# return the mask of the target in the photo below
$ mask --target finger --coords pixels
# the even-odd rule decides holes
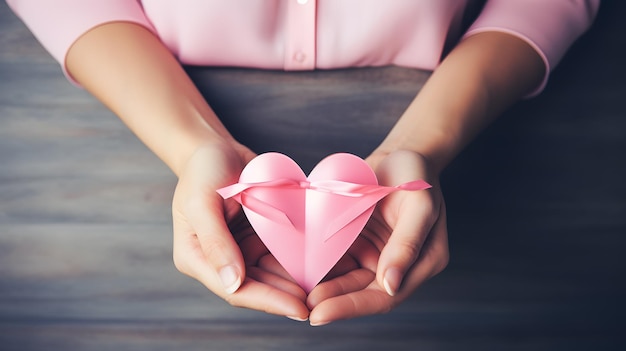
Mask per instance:
[[[244,258],[246,266],[253,266],[258,265],[259,260],[263,257],[269,254],[269,252],[259,238],[254,233],[253,235],[247,236],[239,241],[239,246],[241,251],[244,255]]]
[[[300,321],[308,320],[309,310],[300,298],[282,290],[247,277],[240,289],[236,292],[225,297],[226,301],[233,306],[257,310],[276,315],[286,316],[292,319]]]
[[[220,206],[216,204],[217,200],[217,195],[205,197],[197,196],[190,202],[186,204],[186,213],[189,227],[185,227],[183,223],[175,221],[174,233],[185,230],[188,232],[181,234],[192,240],[195,234],[205,260],[196,260],[196,266],[188,267],[194,271],[196,276],[201,276],[211,282],[203,281],[203,283],[210,283],[210,287],[216,294],[219,290],[227,294],[231,294],[239,288],[245,276],[245,268],[240,249],[228,228]],[[221,283],[221,287],[215,286],[215,277]],[[212,273],[207,277],[207,270]],[[181,218],[180,214],[174,218]]]
[[[380,239],[377,235],[371,232],[373,230],[371,223],[376,220],[376,217],[372,217],[366,228],[359,236],[348,250],[347,254],[353,258],[360,267],[368,269],[375,273],[376,271],[379,260],[380,253],[383,246],[382,243],[379,243]]]
[[[323,279],[322,281],[326,281],[345,274],[353,270],[360,268],[368,269],[373,272],[375,272],[380,252],[374,244],[362,233],[355,241],[348,250]]]
[[[274,314],[288,316],[293,319],[300,320],[306,319],[308,315],[308,309],[305,304],[303,295],[294,295],[290,292],[297,290],[294,288],[288,288],[289,293],[276,288],[277,280],[273,281],[274,285],[264,284],[263,280],[271,279],[267,276],[256,274],[255,278],[261,281],[250,278],[246,278],[244,283],[236,292],[229,294],[223,289],[218,275],[208,263],[198,240],[189,240],[181,236],[176,236],[174,242],[175,250],[181,250],[185,253],[180,260],[175,260],[180,271],[187,274],[196,279],[216,294],[234,306],[248,308]]]
[[[291,280],[286,279],[281,276],[277,275],[258,267],[248,267],[247,274],[248,277],[254,280],[270,286],[274,288],[285,292],[296,297],[302,301],[305,301],[307,297],[306,293],[298,284]]]
[[[381,253],[378,264],[377,273],[377,281],[391,297],[395,295],[401,284],[405,273],[417,259],[424,243],[439,213],[439,209],[433,208],[433,201],[427,191],[416,193],[402,194],[401,203],[397,204],[398,211],[396,223],[387,243]]]
[[[439,273],[446,267],[449,261],[449,254],[447,232],[446,211],[442,210],[440,216],[431,231],[431,233],[426,240],[423,247],[422,253],[415,263],[405,275],[404,282],[396,296],[400,299],[404,299],[427,280]]]
[[[293,282],[297,284],[295,280],[277,260],[274,256],[269,253],[260,258],[258,261],[257,266],[266,271],[281,277],[282,278]]]
[[[375,277],[375,273],[380,252],[378,246],[383,247],[379,237],[375,235],[371,235],[370,228],[366,228],[362,234],[355,241],[348,251],[331,270],[317,287],[312,290],[306,303],[311,309],[325,299],[339,295],[348,293],[362,289],[369,285]]]
[[[327,324],[334,321],[359,317],[369,315],[389,312],[394,307],[394,298],[390,296],[374,282],[368,288],[351,293],[330,298],[322,301],[311,310],[309,317],[310,324],[313,326],[319,326]]]
[[[371,283],[364,288],[366,276],[358,277],[351,271],[352,277],[346,275],[321,284],[311,292],[306,304],[311,308],[310,321],[312,325],[322,325],[334,321],[387,312],[400,302],[407,298],[421,284],[445,268],[448,260],[447,232],[445,211],[442,211],[441,216],[433,227],[432,233],[424,243],[424,253],[409,270],[405,278],[405,282],[394,297],[389,296],[374,279],[374,274],[370,271]],[[362,284],[357,284],[354,280],[363,279]]]
[[[330,280],[354,270],[360,268],[358,263],[353,256],[349,254],[345,254],[326,275],[322,280],[322,282]]]
[[[312,309],[314,308],[324,301],[328,299],[362,290],[369,286],[375,280],[375,273],[367,269],[360,268],[351,271],[345,274],[321,283],[310,292],[307,301],[307,306]]]

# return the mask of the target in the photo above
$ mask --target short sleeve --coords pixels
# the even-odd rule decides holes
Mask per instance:
[[[66,75],[65,60],[67,53],[72,45],[78,38],[91,29],[104,23],[120,21],[136,23],[153,30],[144,13],[141,4],[136,0],[11,0],[7,0],[8,4],[13,11],[26,25],[41,44],[61,65]]]
[[[576,39],[590,27],[596,15],[600,4],[600,0],[488,0],[481,13],[466,33],[465,37],[481,32],[492,31],[498,31],[508,33],[525,41],[536,50],[543,60],[546,66],[546,74],[542,83],[531,95],[536,95],[544,88],[550,73],[559,62]]]

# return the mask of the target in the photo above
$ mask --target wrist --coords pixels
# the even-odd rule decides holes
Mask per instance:
[[[196,155],[205,153],[206,151],[223,153],[226,156],[235,160],[242,160],[243,166],[252,159],[256,155],[248,148],[241,144],[231,137],[225,137],[212,135],[212,136],[202,138],[191,138],[186,141],[186,145],[179,148],[177,153],[174,157],[174,162],[169,162],[165,161],[176,176],[179,177],[187,167],[190,160]]]
[[[398,149],[391,151],[380,149],[376,149],[366,160],[372,169],[375,170],[379,181],[386,181],[380,177],[387,178],[383,173],[390,165],[396,165],[392,167],[409,167],[418,169],[423,173],[420,178],[432,184],[438,181],[440,174],[440,170],[433,164],[432,160],[417,151],[405,149]],[[401,182],[411,181],[416,179],[403,179]]]
[[[375,150],[372,154],[376,159],[382,159],[395,152],[404,151],[409,151],[417,154],[421,157],[425,159],[432,172],[440,174],[456,155],[459,148],[458,140],[451,131],[428,129],[424,128],[413,132],[407,131],[404,133],[391,133]]]

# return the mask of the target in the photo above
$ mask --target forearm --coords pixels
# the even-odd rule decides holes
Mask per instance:
[[[403,149],[415,151],[425,156],[437,172],[441,171],[460,151],[478,133],[506,108],[527,94],[541,82],[545,68],[540,56],[526,42],[507,34],[492,32],[486,32],[469,37],[458,45],[433,73],[420,92],[376,151],[379,154],[386,154],[395,150]]]
[[[158,156],[171,168],[174,173],[179,174],[187,159],[202,144],[216,142],[235,142],[201,95],[175,58],[153,33],[139,25],[121,22],[116,22],[97,27],[86,33],[74,43],[67,55],[67,68],[72,77],[121,118],[128,127]]]

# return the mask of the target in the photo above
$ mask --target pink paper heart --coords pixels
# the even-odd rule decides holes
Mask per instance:
[[[374,172],[364,160],[352,154],[341,153],[330,155],[319,163],[307,178],[299,166],[288,156],[278,153],[265,153],[256,157],[243,170],[238,183],[218,190],[224,198],[233,198],[240,203],[251,225],[268,249],[286,270],[307,293],[311,291],[345,253],[363,229],[373,212],[375,203],[391,192],[402,189],[409,190],[418,190],[430,187],[425,181],[408,182],[395,188],[379,186]]]

